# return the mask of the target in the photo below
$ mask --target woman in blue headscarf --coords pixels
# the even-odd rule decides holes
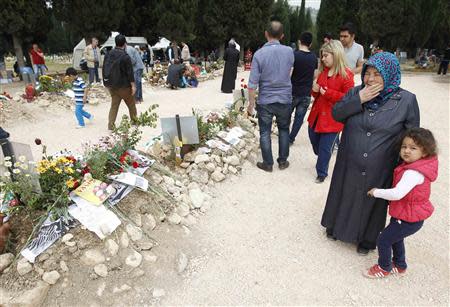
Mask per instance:
[[[326,234],[328,238],[357,244],[357,251],[362,254],[367,254],[371,249],[375,249],[378,235],[385,225],[388,202],[382,199],[368,197],[367,193],[373,186],[391,187],[393,170],[398,162],[398,152],[397,143],[399,138],[406,129],[419,126],[420,121],[418,104],[415,95],[405,90],[400,88],[401,76],[399,61],[392,53],[382,52],[371,57],[364,66],[361,75],[363,84],[350,90],[344,98],[333,107],[333,119],[345,124],[328,195],[321,223],[326,229]]]

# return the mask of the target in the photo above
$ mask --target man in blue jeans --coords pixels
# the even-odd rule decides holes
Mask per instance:
[[[315,72],[318,67],[318,62],[316,57],[309,49],[312,43],[313,37],[310,32],[302,32],[300,38],[300,43],[299,50],[294,52],[295,61],[294,62],[294,68],[291,79],[292,85],[292,92],[293,98],[292,111],[295,112],[294,120],[289,137],[290,141],[290,144],[293,144],[298,133],[302,125],[303,121],[311,100],[311,91]]]
[[[269,23],[265,35],[268,42],[260,49],[256,52],[253,58],[248,85],[249,93],[249,100],[248,113],[253,114],[255,105],[255,90],[259,87],[258,103],[256,108],[258,112],[258,123],[260,127],[260,143],[263,161],[257,163],[257,167],[268,172],[272,172],[274,163],[272,154],[271,141],[271,134],[272,122],[274,115],[277,123],[279,134],[279,156],[277,160],[280,169],[286,169],[289,165],[288,159],[289,153],[289,130],[292,106],[292,87],[290,79],[294,62],[294,55],[292,49],[287,46],[281,45],[279,41],[283,38],[283,25],[277,21],[273,21]]]

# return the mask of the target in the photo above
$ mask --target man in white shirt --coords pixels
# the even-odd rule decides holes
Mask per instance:
[[[355,29],[353,23],[347,23],[340,28],[340,40],[344,48],[346,56],[347,64],[354,74],[360,74],[363,66],[364,50],[363,46],[355,42]]]

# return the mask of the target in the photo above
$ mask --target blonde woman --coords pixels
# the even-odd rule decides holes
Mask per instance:
[[[354,85],[353,74],[346,64],[344,49],[340,41],[336,40],[332,40],[323,45],[320,51],[320,58],[319,75],[312,89],[312,95],[315,99],[308,119],[309,127],[309,136],[313,149],[314,153],[318,156],[316,166],[317,176],[316,183],[322,183],[328,175],[328,167],[334,141],[338,133],[343,129],[344,125],[334,120],[332,116],[332,108]]]

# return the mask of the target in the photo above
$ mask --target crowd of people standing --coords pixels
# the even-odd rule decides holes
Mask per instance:
[[[257,107],[262,161],[257,163],[257,167],[267,172],[272,172],[274,163],[271,146],[272,125],[274,117],[277,125],[279,149],[277,161],[280,171],[289,168],[289,146],[293,145],[313,96],[314,101],[308,119],[308,134],[313,151],[317,157],[316,168],[316,183],[323,183],[328,176],[328,166],[338,134],[342,133],[327,199],[321,221],[327,238],[356,244],[358,253],[365,255],[371,250],[378,248],[379,262],[363,274],[370,278],[382,278],[392,274],[404,274],[407,267],[405,255],[404,238],[418,231],[434,209],[429,200],[431,183],[436,179],[438,168],[436,153],[436,143],[430,131],[420,128],[420,115],[416,95],[400,87],[401,75],[399,60],[390,52],[377,52],[364,63],[364,48],[355,42],[355,30],[351,24],[344,25],[340,30],[339,41],[326,36],[319,53],[319,63],[309,49],[312,41],[312,33],[305,32],[300,35],[299,50],[292,52],[292,48],[279,44],[283,37],[283,26],[280,22],[272,21],[265,32],[267,43],[254,54],[248,83],[249,93],[248,113],[252,115]],[[354,87],[354,75],[361,74],[361,85]],[[392,222],[385,228],[388,204]],[[233,46],[229,46],[229,54],[233,54]],[[295,118],[290,128],[292,114]],[[257,102],[255,93],[259,89]]]

